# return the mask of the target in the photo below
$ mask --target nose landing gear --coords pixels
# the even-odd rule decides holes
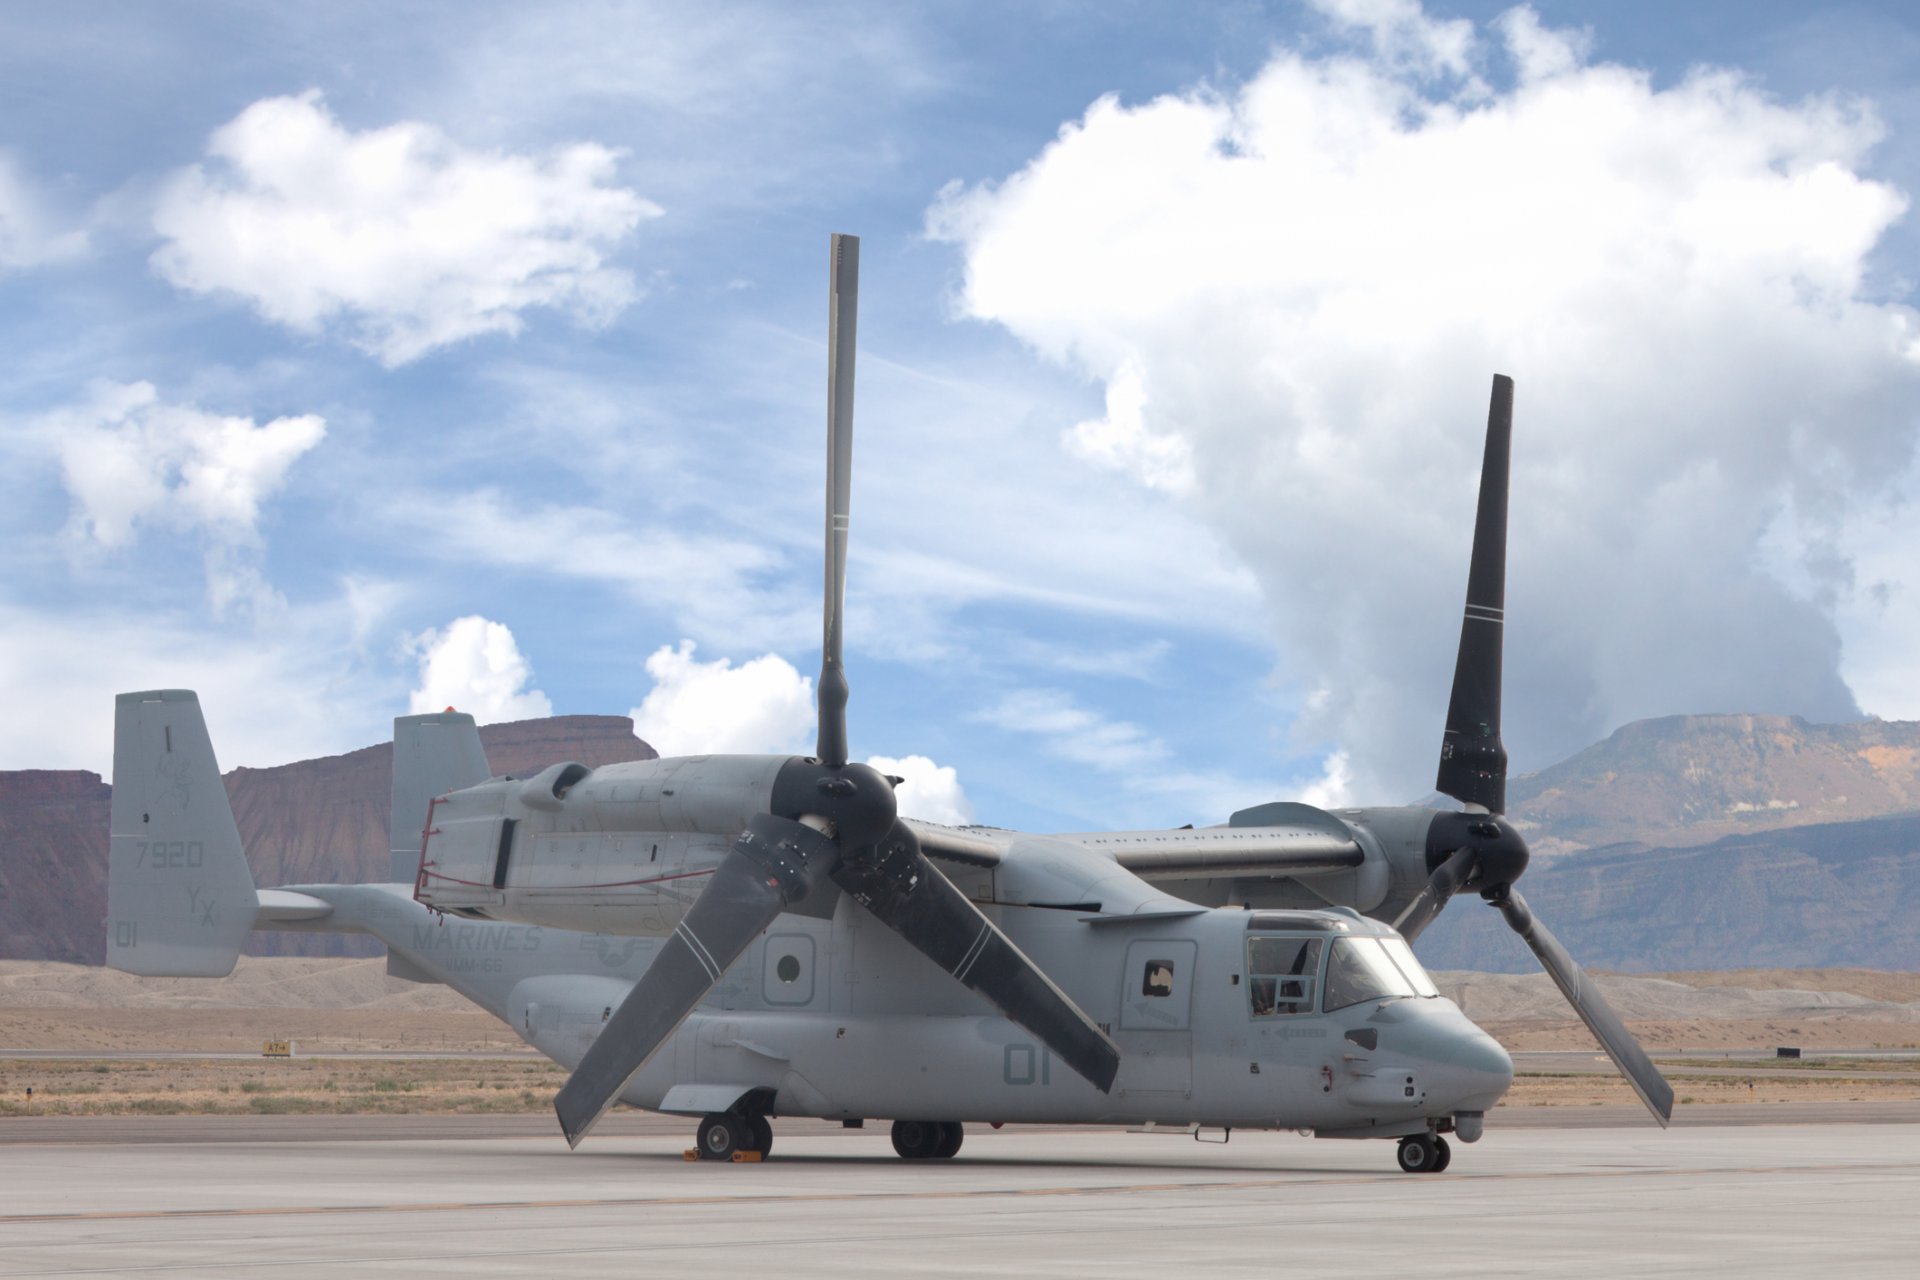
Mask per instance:
[[[1440,1173],[1450,1164],[1451,1150],[1445,1139],[1430,1133],[1421,1133],[1404,1137],[1399,1144],[1397,1154],[1400,1169],[1409,1173]]]

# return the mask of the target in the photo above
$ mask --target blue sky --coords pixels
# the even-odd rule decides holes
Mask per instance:
[[[1920,261],[1907,194],[1920,186],[1920,26],[1899,6],[1445,5],[1333,0],[1318,4],[656,5],[0,6],[0,432],[15,499],[1,510],[0,677],[13,710],[0,767],[109,767],[111,693],[155,685],[199,688],[225,764],[262,765],[376,742],[410,707],[455,703],[486,717],[635,710],[665,750],[800,748],[816,664],[827,233],[864,239],[849,643],[855,751],[903,759],[922,812],[1053,830],[1206,821],[1271,797],[1395,803],[1429,788],[1458,616],[1488,375],[1519,381],[1507,740],[1519,768],[1543,766],[1637,716],[1704,711],[1920,716],[1912,633],[1916,339],[1910,292]]]

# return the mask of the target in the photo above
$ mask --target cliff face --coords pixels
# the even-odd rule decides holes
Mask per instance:
[[[102,963],[110,787],[92,771],[0,771],[0,958],[40,959]]]
[[[1794,717],[1715,715],[1661,718],[1633,723],[1560,763],[1509,783],[1509,812],[1540,855],[1633,841],[1668,846],[1705,844],[1729,835],[1879,817],[1920,809],[1920,723],[1878,721],[1819,726]]]
[[[0,958],[53,960],[103,964],[110,788],[97,774],[78,771],[0,771]],[[391,743],[268,769],[237,768],[224,776],[240,834],[258,885],[369,881],[387,878]],[[625,717],[567,716],[483,726],[480,731],[490,765],[498,773],[527,774],[557,761],[572,760],[592,766],[656,756]],[[254,954],[375,955],[383,949],[370,938],[294,934],[255,934],[247,949]]]

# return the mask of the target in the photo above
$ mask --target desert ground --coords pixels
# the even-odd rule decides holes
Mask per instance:
[[[228,979],[142,979],[105,969],[27,961],[0,962],[0,1120],[17,1115],[531,1113],[546,1111],[565,1074],[450,990],[387,977],[383,961],[246,957]],[[1920,974],[1856,970],[1748,970],[1664,975],[1598,975],[1601,988],[1672,1079],[1681,1106],[1920,1100]],[[1634,1102],[1545,975],[1440,973],[1440,987],[1517,1056],[1509,1107],[1600,1107]],[[295,1042],[290,1060],[259,1056],[269,1038]],[[1772,1057],[1780,1045],[1803,1049],[1797,1062]]]

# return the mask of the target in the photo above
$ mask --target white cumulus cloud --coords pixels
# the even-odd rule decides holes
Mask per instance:
[[[924,755],[912,754],[901,758],[875,755],[868,758],[867,763],[882,774],[903,779],[895,791],[897,808],[901,816],[954,826],[971,824],[974,819],[973,807],[959,781],[955,767],[939,765]]]
[[[1104,97],[1004,181],[947,189],[929,214],[929,231],[963,250],[962,312],[1004,326],[1050,360],[1108,386],[1106,423],[1060,427],[1070,450],[1187,498],[1261,579],[1287,685],[1324,690],[1302,713],[1301,741],[1344,754],[1339,789],[1376,801],[1417,796],[1432,778],[1458,625],[1490,373],[1517,379],[1505,737],[1520,766],[1543,764],[1640,715],[1735,709],[1840,718],[1856,713],[1831,606],[1784,580],[1767,538],[1785,510],[1805,532],[1800,572],[1826,576],[1843,596],[1847,563],[1830,536],[1850,509],[1890,497],[1914,449],[1915,314],[1873,292],[1868,257],[1908,200],[1867,168],[1881,128],[1868,105],[1835,94],[1785,103],[1736,72],[1701,67],[1668,86],[1633,68],[1592,60],[1584,34],[1554,31],[1520,8],[1486,30],[1433,20],[1409,0],[1330,0],[1320,6],[1352,46],[1320,56],[1283,48],[1244,85],[1203,87],[1132,105]]]
[[[428,630],[413,638],[411,646],[418,659],[421,685],[410,696],[410,714],[425,714],[451,708],[472,714],[480,724],[552,716],[552,705],[544,691],[528,687],[534,674],[508,626],[475,614],[456,619],[443,630]]]
[[[251,418],[211,413],[192,406],[163,403],[152,383],[100,383],[78,403],[42,416],[36,424],[38,434],[57,457],[73,509],[70,530],[83,541],[109,550],[131,545],[143,525],[197,534],[205,543],[209,598],[217,614],[240,608],[278,607],[278,599],[261,574],[259,521],[263,504],[284,486],[291,467],[325,438],[325,420],[312,414],[278,418],[259,425]]]
[[[1182,435],[1154,431],[1148,424],[1145,393],[1139,369],[1129,364],[1118,369],[1107,383],[1105,416],[1079,423],[1067,433],[1063,441],[1070,454],[1133,476],[1146,486],[1179,495],[1191,494],[1194,484],[1190,446]]]
[[[262,502],[282,487],[293,464],[323,440],[326,423],[316,415],[285,416],[259,426],[250,418],[209,413],[193,407],[162,404],[152,383],[100,383],[83,402],[44,417],[41,424],[55,442],[79,531],[105,547],[122,546],[134,538],[137,524],[152,521],[176,528],[203,528],[231,541],[251,538],[256,532]]]
[[[812,702],[812,683],[783,658],[772,652],[734,666],[726,657],[703,663],[695,657],[695,642],[683,639],[678,646],[663,646],[649,657],[644,666],[655,684],[632,712],[636,734],[662,755],[785,753],[807,749],[817,722]]]
[[[525,309],[560,308],[587,325],[604,324],[639,295],[631,274],[606,263],[607,249],[660,208],[613,182],[618,156],[608,148],[583,142],[531,157],[465,149],[430,124],[411,121],[355,132],[339,124],[317,92],[259,100],[211,136],[208,162],[176,174],[157,204],[153,225],[166,242],[151,259],[160,275],[185,290],[236,294],[270,320],[309,335],[337,326],[357,345],[391,367],[475,334],[519,331]]]

